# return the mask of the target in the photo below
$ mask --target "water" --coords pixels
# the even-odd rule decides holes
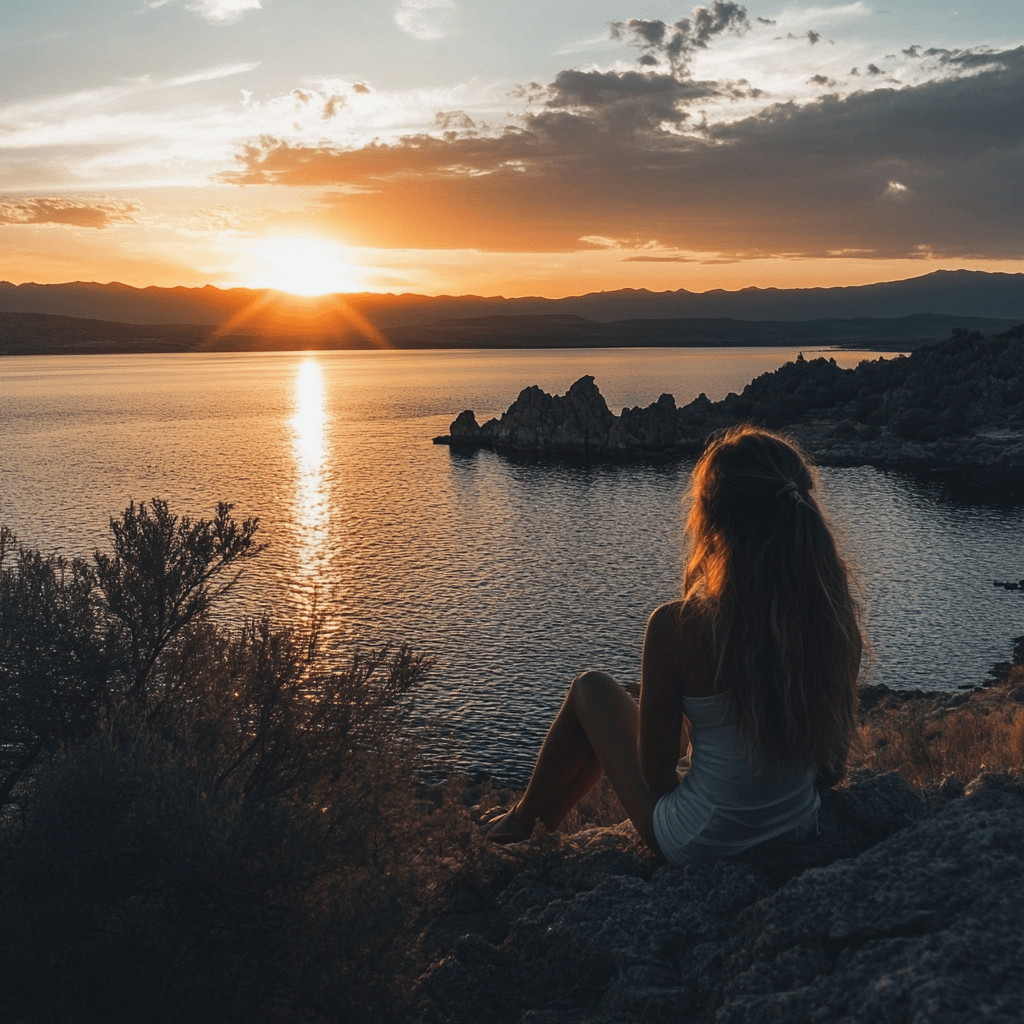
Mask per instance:
[[[797,354],[789,349],[526,351],[221,354],[5,358],[0,365],[0,518],[28,545],[81,556],[106,543],[108,519],[133,500],[166,497],[176,512],[210,516],[218,499],[233,501],[237,516],[258,515],[267,548],[222,613],[230,620],[267,610],[277,615],[307,614],[314,600],[331,615],[334,643],[403,641],[435,655],[439,663],[421,701],[453,731],[461,763],[521,781],[570,678],[586,667],[604,668],[626,681],[637,679],[644,622],[655,605],[677,597],[681,572],[682,510],[689,466],[569,466],[510,462],[487,451],[463,455],[430,443],[463,408],[474,408],[480,421],[503,410],[530,383],[561,394],[581,374],[592,373],[612,409],[652,402],[665,390],[683,404],[704,390],[713,401]],[[873,659],[867,677],[896,686],[946,688],[979,681],[1024,629],[1024,594],[994,589],[991,580],[1024,576],[1024,509],[1013,495],[962,494],[939,482],[859,467],[822,470],[824,495],[863,588]],[[835,353],[843,365],[856,365],[864,353]]]

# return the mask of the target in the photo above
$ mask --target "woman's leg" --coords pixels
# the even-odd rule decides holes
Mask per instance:
[[[645,785],[639,771],[637,748],[639,715],[637,706],[613,678],[606,673],[589,671],[575,679],[544,741],[527,790],[514,810],[515,824],[527,826],[538,818],[549,831],[554,831],[572,808],[599,779],[604,772],[637,830],[649,847],[660,856],[653,830],[653,812],[657,797]]]

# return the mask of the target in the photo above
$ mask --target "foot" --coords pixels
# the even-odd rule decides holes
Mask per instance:
[[[504,845],[524,841],[530,838],[533,828],[532,824],[527,824],[516,817],[518,803],[510,809],[491,818],[481,828],[481,834],[489,841]]]

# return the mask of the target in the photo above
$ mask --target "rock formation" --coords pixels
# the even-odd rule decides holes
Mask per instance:
[[[1024,325],[990,338],[958,331],[945,343],[903,357],[862,362],[856,369],[842,369],[831,359],[797,360],[755,379],[739,393],[712,404],[704,394],[680,409],[670,394],[645,408],[624,409],[619,417],[611,413],[591,376],[580,378],[564,396],[550,396],[535,386],[525,389],[502,416],[480,425],[467,409],[451,424],[450,435],[434,442],[515,452],[592,459],[662,458],[698,455],[711,431],[744,421],[790,432],[821,464],[846,465],[866,464],[923,469],[1024,470]]]
[[[1024,886],[1024,776],[985,775],[965,786],[951,779],[925,800],[910,789],[898,774],[860,776],[844,788],[823,794],[820,831],[781,861],[753,857],[679,869],[656,866],[629,825],[541,838],[494,853],[508,859],[509,869],[494,886],[461,891],[449,916],[431,923],[419,945],[430,964],[417,985],[420,1023],[622,1024],[629,1022],[692,1024],[804,1024],[808,1021],[866,1024],[879,1021],[1017,1022],[1024,1004]]]

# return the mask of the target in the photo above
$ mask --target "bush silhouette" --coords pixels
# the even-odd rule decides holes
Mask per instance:
[[[210,620],[209,607],[232,585],[243,562],[257,551],[255,522],[235,525],[225,504],[211,522],[175,519],[161,502],[129,507],[114,529],[114,553],[90,565],[17,549],[6,531],[0,571],[0,680],[9,760],[7,806],[0,821],[0,1020],[257,1021],[399,1020],[407,1016],[412,925],[435,907],[468,855],[470,824],[456,792],[418,798],[423,763],[408,729],[413,697],[431,662],[403,647],[355,648],[331,663],[318,651],[316,622],[278,627],[266,618],[229,631]]]

